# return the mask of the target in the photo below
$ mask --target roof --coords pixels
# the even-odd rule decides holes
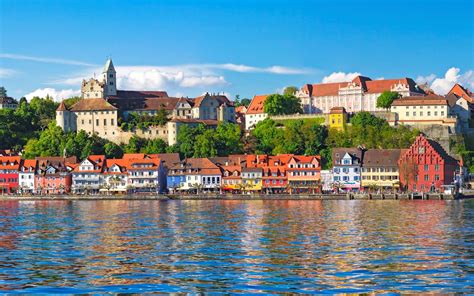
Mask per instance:
[[[336,165],[341,165],[335,161],[341,162],[340,161],[345,155],[347,152],[351,157],[353,159],[358,159],[360,163],[361,161],[362,163],[363,154],[361,150],[357,148],[334,148],[332,152],[332,156],[333,166]]]
[[[365,167],[389,167],[398,166],[398,161],[401,155],[402,149],[370,149],[364,152],[363,165]]]
[[[170,97],[165,96],[163,97],[155,97],[133,98],[126,98],[108,97],[108,102],[117,108],[123,110],[159,110],[163,109],[169,111],[171,111],[176,108],[176,106],[181,99],[182,98]]]
[[[162,161],[164,166],[167,168],[168,168],[177,164],[180,162],[180,158],[179,153],[163,153],[161,154],[156,154],[161,161]]]
[[[246,113],[247,109],[248,108],[244,105],[243,105],[236,107],[235,112],[236,113]]]
[[[26,168],[36,168],[37,164],[37,160],[35,159],[24,159],[22,162],[22,163],[21,167]]]
[[[381,93],[384,91],[391,90],[394,85],[401,84],[406,85],[410,91],[415,92],[422,94],[425,92],[422,89],[418,88],[414,80],[410,78],[389,79],[371,80],[370,78],[362,76],[356,76],[352,81],[331,83],[309,84],[305,84],[301,89],[308,94],[313,97],[324,96],[338,96],[340,88],[344,88],[352,84],[357,85],[361,87],[364,93]]]
[[[224,95],[211,95],[208,93],[204,94],[204,95],[197,97],[193,100],[195,108],[196,107],[200,107],[205,98],[212,99],[218,102],[218,106],[225,104],[226,105],[233,106],[233,102],[232,102]]]
[[[61,102],[56,110],[57,111],[66,111],[68,110],[64,102],[65,101],[61,101]]]
[[[207,158],[190,158],[182,161],[178,164],[177,164],[170,168],[173,170],[192,169],[198,170],[196,171],[198,172],[188,173],[191,174],[206,174],[210,175],[213,174],[220,175],[221,173],[219,167],[212,162]]]
[[[117,108],[112,105],[102,98],[93,98],[89,99],[82,99],[80,100],[72,106],[71,105],[70,111],[76,112],[83,111],[93,111],[97,110],[99,111],[112,110],[116,110]]]
[[[21,159],[20,156],[3,156],[1,157],[0,158],[0,170],[18,170],[20,166]]]
[[[472,104],[474,104],[474,94],[470,91],[459,84],[457,82],[451,89],[448,93],[448,95],[452,95],[453,94],[457,96],[458,98],[461,97],[465,99],[467,101]]]
[[[341,114],[346,113],[346,111],[344,107],[334,107],[330,109],[330,114]]]
[[[393,101],[392,106],[403,106],[434,105],[448,105],[448,100],[444,97],[438,95],[432,94],[431,94],[427,96],[410,96],[401,98]]]
[[[265,99],[269,96],[267,95],[256,95],[252,100],[247,110],[246,114],[259,114],[264,113],[264,105]]]
[[[103,73],[107,72],[109,69],[115,71],[112,60],[110,57],[108,60],[107,58],[106,64],[105,62]]]
[[[433,149],[447,162],[448,162],[456,164],[457,162],[457,160],[448,154],[441,145],[437,142],[433,140],[429,139],[427,139],[428,142]]]

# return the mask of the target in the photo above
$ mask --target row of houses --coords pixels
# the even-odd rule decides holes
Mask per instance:
[[[64,194],[68,193],[81,194],[109,193],[144,192],[164,192],[166,188],[166,170],[168,166],[179,162],[179,154],[126,154],[120,159],[108,159],[103,155],[91,155],[79,163],[75,157],[38,157],[34,159],[23,159],[19,156],[0,156],[0,193],[5,194],[11,193],[34,194]]]
[[[442,190],[444,186],[462,182],[462,164],[452,157],[435,141],[429,139],[421,134],[408,149],[366,149],[362,147],[356,148],[335,148],[332,155],[333,167],[331,171],[323,171],[323,178],[333,181],[323,189],[330,190],[335,187],[345,191],[355,191],[377,189],[405,189],[415,192],[429,192]]]
[[[103,155],[92,155],[77,163],[76,157],[39,157],[35,159],[22,159],[18,156],[0,156],[0,189],[2,193],[62,194],[71,192],[77,194],[163,192],[176,193],[180,192],[283,193],[315,193],[323,191],[363,191],[375,188],[395,190],[404,189],[416,192],[426,192],[440,190],[445,186],[458,182],[457,177],[462,176],[462,164],[452,157],[436,142],[420,134],[409,149],[387,149],[337,148],[333,149],[331,170],[321,170],[322,164],[320,155],[308,156],[284,154],[274,156],[266,155],[233,155],[222,157],[180,159],[178,154],[125,154],[121,159],[108,159]]]

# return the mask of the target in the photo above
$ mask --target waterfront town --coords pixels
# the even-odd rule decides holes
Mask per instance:
[[[454,139],[473,139],[474,93],[456,83],[445,96],[437,95],[425,85],[419,85],[411,78],[384,79],[374,80],[360,75],[348,82],[308,84],[284,94],[257,95],[246,104],[231,100],[223,94],[209,92],[195,98],[183,97],[171,97],[164,91],[130,91],[117,89],[116,72],[112,59],[107,59],[101,77],[81,81],[81,97],[60,102],[54,112],[55,117],[43,133],[55,131],[61,137],[72,134],[101,140],[121,153],[92,153],[95,147],[89,147],[89,153],[73,151],[68,142],[60,150],[45,152],[46,148],[39,147],[42,138],[29,140],[23,149],[7,147],[0,151],[0,191],[3,195],[14,194],[54,195],[65,194],[213,193],[249,194],[372,192],[380,191],[397,192],[442,192],[449,188],[472,187],[472,152],[461,152],[453,146]],[[380,149],[380,142],[364,139],[355,143],[354,138],[369,132],[404,137],[397,146],[390,142]],[[7,95],[6,89],[2,87],[0,102],[0,112],[15,112],[28,105],[27,101],[19,102]],[[282,147],[280,142],[287,140],[292,145],[291,128],[294,134],[307,134],[298,147]],[[153,148],[140,150],[132,145],[145,140]],[[279,135],[271,139],[265,138],[269,133]],[[231,135],[235,142],[227,143]],[[53,141],[48,134],[45,141]],[[163,146],[154,150],[154,144]],[[221,141],[214,145],[210,141]]]

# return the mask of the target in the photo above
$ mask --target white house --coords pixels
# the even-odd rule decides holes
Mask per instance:
[[[37,160],[33,159],[24,159],[26,160],[22,160],[19,173],[19,189],[20,189],[22,193],[33,193],[35,189],[35,173],[37,166]]]
[[[74,193],[79,193],[83,192],[92,193],[97,193],[100,191],[101,183],[101,178],[103,170],[105,163],[105,155],[92,155],[85,159],[73,170],[72,175],[72,184],[71,188]]]
[[[250,130],[254,128],[256,124],[268,117],[268,114],[264,112],[264,102],[268,95],[256,95],[252,100],[245,114],[245,128],[246,130]]]
[[[349,191],[359,190],[361,182],[361,167],[363,156],[363,152],[356,148],[337,148],[333,150],[332,158],[333,160],[333,185],[338,187],[344,190]]]
[[[193,190],[209,190],[214,191],[220,189],[221,181],[221,172],[218,166],[216,165],[207,158],[193,158],[189,159],[186,159],[176,165],[171,167],[168,171],[168,190],[172,192],[180,190],[186,191]]]

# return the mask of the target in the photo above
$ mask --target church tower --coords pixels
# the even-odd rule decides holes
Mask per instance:
[[[116,72],[111,59],[110,57],[106,62],[102,75],[103,75],[104,89],[104,97],[111,96],[116,96],[117,94],[116,81]]]

